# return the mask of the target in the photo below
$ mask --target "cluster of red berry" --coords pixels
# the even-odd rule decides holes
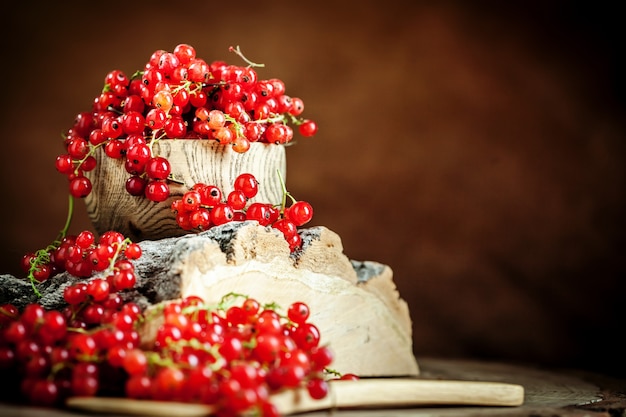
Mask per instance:
[[[134,285],[135,281],[133,266],[130,261],[138,259],[142,252],[141,247],[128,239],[121,233],[114,231],[105,232],[97,239],[91,231],[85,230],[76,235],[66,235],[59,241],[42,250],[26,254],[22,257],[21,264],[22,270],[28,274],[33,284],[42,282],[59,273],[66,271],[73,276],[83,278],[91,277],[95,273],[114,268],[118,274],[110,279],[116,282],[116,286],[119,290],[130,288]]]
[[[202,231],[227,222],[253,220],[264,226],[271,226],[281,231],[289,245],[291,252],[300,247],[302,242],[298,227],[305,225],[312,219],[313,211],[311,204],[303,200],[295,200],[285,189],[282,205],[276,206],[270,203],[256,202],[248,205],[249,199],[254,198],[258,191],[258,183],[254,175],[249,173],[242,173],[235,180],[232,190],[226,196],[218,186],[200,183],[196,184],[179,199],[174,200],[171,205],[171,209],[176,213],[176,222],[184,230],[191,231],[195,230]],[[287,197],[292,198],[291,205],[287,206]]]
[[[210,306],[198,297],[189,297],[163,304],[144,312],[133,302],[123,302],[116,288],[106,279],[95,279],[66,287],[64,294],[68,307],[61,311],[44,309],[40,304],[29,304],[21,312],[11,304],[0,306],[0,369],[5,377],[17,382],[14,392],[4,390],[0,397],[6,399],[3,394],[18,395],[29,403],[44,406],[60,406],[67,397],[105,395],[141,399],[202,403],[214,406],[218,415],[233,416],[254,411],[263,416],[278,416],[270,395],[285,388],[306,387],[312,398],[324,398],[328,391],[328,379],[341,377],[327,368],[334,358],[329,346],[321,345],[319,329],[309,321],[309,306],[303,302],[294,302],[283,315],[274,304],[262,305],[254,298],[229,293],[217,306]],[[153,340],[142,340],[140,325],[155,325],[159,327]]]
[[[248,64],[242,67],[218,61],[208,63],[197,57],[193,47],[181,43],[171,52],[160,50],[153,53],[145,67],[131,77],[116,69],[105,76],[105,88],[94,101],[91,111],[79,113],[65,137],[65,153],[56,158],[56,169],[69,178],[70,208],[66,225],[52,245],[23,257],[22,266],[38,295],[38,284],[63,271],[80,279],[64,288],[64,309],[48,310],[35,302],[20,310],[11,304],[0,305],[0,370],[4,377],[20,382],[12,390],[0,392],[12,401],[14,394],[35,405],[59,405],[69,396],[117,395],[133,398],[198,402],[214,405],[218,415],[232,416],[253,411],[262,416],[278,415],[269,395],[284,388],[306,387],[312,398],[321,398],[327,395],[332,350],[320,344],[320,330],[309,321],[309,306],[295,301],[283,316],[274,304],[262,305],[255,299],[230,293],[215,307],[196,297],[172,301],[144,311],[134,302],[124,301],[123,292],[133,288],[137,281],[133,262],[142,256],[141,247],[117,231],[104,232],[98,239],[90,230],[68,236],[74,197],[87,197],[93,188],[85,173],[97,167],[96,151],[123,161],[128,175],[126,192],[158,202],[168,199],[172,167],[167,159],[153,153],[153,144],[162,139],[214,140],[243,154],[253,141],[282,145],[292,141],[294,124],[305,138],[318,132],[315,122],[302,118],[303,100],[285,94],[285,84],[277,79],[259,80],[253,64],[236,48],[230,48]],[[248,201],[258,194],[258,182],[252,174],[242,173],[235,180],[232,191],[226,195],[216,186],[198,183],[170,206],[183,230],[202,230],[231,221],[255,220],[260,224],[281,230],[292,251],[302,245],[298,228],[311,220],[314,211],[308,202],[295,200],[283,185],[283,202],[279,205]],[[142,326],[158,325],[155,339],[146,341]],[[349,373],[341,378],[357,378]]]
[[[126,188],[133,195],[142,195],[153,201],[163,201],[170,195],[167,180],[172,168],[166,159],[153,154],[153,144],[160,139],[210,139],[231,147],[241,153],[248,151],[251,142],[265,142],[273,144],[285,144],[292,140],[294,133],[292,125],[296,126],[303,137],[316,135],[317,126],[314,121],[301,118],[304,107],[302,99],[287,95],[284,82],[278,78],[260,79],[254,67],[262,66],[246,59],[238,48],[230,48],[246,61],[246,66],[228,64],[223,61],[208,62],[198,57],[194,48],[186,44],[178,44],[173,51],[158,50],[153,53],[143,69],[129,77],[122,70],[112,70],[105,77],[103,90],[95,99],[91,109],[78,114],[73,125],[65,134],[65,153],[57,157],[55,169],[68,177],[70,194],[80,198],[90,194],[93,185],[84,173],[94,169],[97,163],[95,152],[102,150],[108,157],[124,160],[124,165],[131,178]]]

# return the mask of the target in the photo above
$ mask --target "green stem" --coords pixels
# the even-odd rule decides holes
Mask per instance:
[[[288,196],[293,204],[296,200],[287,190],[285,182],[280,171],[281,170],[277,170],[277,174],[279,178],[281,185],[282,190],[283,192],[281,204],[281,208],[280,213],[283,214],[286,207],[287,202],[287,198]]]
[[[54,242],[53,242],[44,249],[38,250],[35,257],[31,260],[27,278],[28,278],[35,294],[41,298],[41,294],[35,285],[40,282],[35,278],[34,273],[43,265],[44,265],[50,261],[50,253],[59,247],[64,237],[65,238],[70,227],[73,216],[74,204],[74,199],[71,194],[69,194],[68,201],[68,212],[64,226],[59,232]]]
[[[68,200],[68,212],[65,223],[63,229],[59,232],[59,236],[57,239],[58,243],[59,242],[66,236],[68,231],[70,227],[73,216],[74,204],[74,199],[72,195],[70,193]]]
[[[243,59],[250,67],[263,67],[266,65],[262,64],[255,63],[246,58],[241,51],[239,45],[235,46],[237,47],[229,47],[229,51],[236,53],[239,57]]]

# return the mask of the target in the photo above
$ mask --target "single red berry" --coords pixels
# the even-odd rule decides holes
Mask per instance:
[[[149,159],[145,166],[145,172],[147,176],[151,179],[156,180],[164,180],[168,177],[171,172],[171,168],[170,163],[167,159],[163,157],[158,156]]]
[[[81,232],[76,236],[75,242],[76,244],[77,245],[82,248],[85,249],[89,248],[95,241],[95,236],[93,232],[86,230]]]
[[[290,110],[289,111],[290,114],[294,116],[298,116],[303,112],[304,108],[304,103],[302,99],[293,96],[292,101],[292,106]]]
[[[199,207],[189,212],[189,226],[193,229],[206,230],[210,227],[211,223],[211,215],[209,210],[203,207]]]
[[[127,161],[140,165],[145,165],[151,157],[151,151],[149,146],[145,143],[132,143],[134,144],[127,145],[126,154]]]
[[[211,211],[211,222],[216,225],[220,225],[232,221],[234,216],[234,212],[231,206],[226,203],[218,203]]]
[[[291,304],[288,309],[287,313],[289,319],[295,323],[300,324],[305,322],[309,319],[310,311],[309,307],[306,303],[297,301]]]
[[[60,155],[56,157],[55,167],[59,173],[64,174],[69,174],[73,172],[74,168],[72,157],[68,154],[63,154],[65,155]]]
[[[310,137],[314,136],[317,132],[318,131],[318,127],[316,123],[314,121],[310,120],[306,120],[301,124],[299,125],[298,130],[299,128],[299,133],[304,137]]]
[[[246,211],[246,220],[256,220],[262,226],[268,226],[271,222],[271,205],[265,203],[255,202],[248,207]]]
[[[141,255],[142,254],[142,250],[138,243],[131,243],[130,244],[129,243],[124,251],[125,256],[129,259],[134,260],[138,259]]]
[[[89,136],[90,131],[95,128],[96,120],[91,112],[82,112],[76,115],[72,129],[78,136],[85,137]]]
[[[146,122],[145,118],[141,112],[133,110],[125,112],[121,117],[121,122],[123,131],[126,135],[142,133],[146,126]]]
[[[208,185],[197,184],[193,188],[199,192],[201,197],[201,204],[208,207],[213,207],[220,203],[222,198],[222,192],[220,188],[214,185]]]
[[[87,196],[91,193],[92,189],[92,185],[91,181],[87,178],[83,176],[77,176],[71,180],[69,184],[69,188],[70,194],[74,197],[79,198],[83,198]]]
[[[290,206],[286,213],[286,217],[293,221],[297,226],[301,226],[307,223],[312,219],[313,215],[313,209],[310,203],[303,201],[297,201]]]
[[[121,136],[123,132],[123,127],[118,118],[118,117],[111,116],[106,118],[102,121],[101,129],[103,133],[106,137],[111,139],[115,139]]]
[[[146,115],[146,123],[147,127],[153,130],[158,130],[163,128],[167,119],[167,113],[163,109],[159,108],[151,108]]]
[[[234,210],[242,210],[245,206],[248,200],[248,199],[242,190],[233,190],[228,194],[227,198],[227,202],[230,207]]]
[[[242,173],[236,178],[233,185],[234,189],[242,191],[246,198],[254,198],[258,192],[258,182],[253,174],[249,173]]]
[[[328,383],[324,378],[315,377],[308,380],[306,385],[307,391],[312,398],[318,400],[326,397],[329,391],[329,387]]]
[[[150,200],[156,202],[160,202],[164,201],[168,198],[170,193],[169,186],[163,181],[156,180],[152,180],[147,183],[145,190],[145,196]]]
[[[87,286],[87,293],[94,301],[99,302],[104,300],[108,297],[110,290],[109,283],[105,279],[101,278],[95,278],[89,282]]]
[[[286,239],[288,239],[293,235],[298,233],[297,227],[294,222],[287,218],[282,218],[272,223],[272,227],[282,232]]]
[[[199,191],[194,190],[190,190],[185,193],[180,201],[181,201],[180,210],[183,211],[191,211],[195,210],[200,207],[202,201],[202,197]]]
[[[280,123],[276,123],[268,126],[265,132],[266,141],[270,143],[283,144],[289,142],[293,137],[293,131],[291,127],[285,124]]]
[[[141,196],[145,195],[145,190],[148,180],[141,176],[137,175],[132,175],[126,180],[125,184],[125,188],[128,193],[133,196]]]
[[[88,154],[89,150],[89,142],[81,137],[73,137],[66,142],[68,154],[74,159],[82,159]]]
[[[332,350],[327,346],[321,346],[317,345],[319,346],[312,347],[309,353],[310,358],[312,363],[312,369],[315,371],[322,371],[329,366],[332,362],[334,358]]]
[[[167,119],[163,128],[165,133],[168,138],[176,139],[177,138],[184,138],[187,131],[187,125],[184,119],[180,116],[172,116]]]
[[[106,155],[111,158],[116,159],[120,159],[126,153],[126,148],[123,141],[115,139],[113,140],[109,140],[104,146],[104,150]]]
[[[251,144],[249,140],[246,138],[242,136],[237,136],[233,139],[232,143],[232,147],[235,152],[239,153],[243,153],[247,152],[250,148]]]
[[[78,284],[71,285],[66,287],[63,292],[63,296],[66,302],[71,305],[76,305],[81,303],[87,300],[87,284],[83,283],[76,283]]]
[[[89,135],[89,142],[94,146],[100,145],[101,144],[108,140],[107,136],[103,133],[102,129],[98,128],[92,130]]]

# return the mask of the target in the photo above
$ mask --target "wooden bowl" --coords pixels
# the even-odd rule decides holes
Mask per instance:
[[[100,152],[96,155],[97,165],[93,171],[86,173],[93,186],[92,192],[85,199],[88,216],[92,222],[96,231],[101,234],[109,230],[119,231],[134,241],[153,240],[184,235],[189,232],[182,229],[176,224],[175,215],[171,210],[171,203],[180,197],[196,183],[203,183],[218,186],[225,195],[232,190],[235,178],[242,173],[252,173],[259,182],[259,193],[251,201],[280,204],[283,193],[279,172],[286,181],[286,159],[284,146],[257,142],[251,144],[251,148],[245,153],[236,153],[230,145],[221,145],[214,141],[195,139],[161,139],[153,145],[153,154],[165,157],[170,161],[173,177],[177,182],[169,182],[171,195],[166,201],[155,203],[142,196],[138,197],[128,194],[125,188],[125,183],[129,176],[124,167],[124,160],[113,159]]]

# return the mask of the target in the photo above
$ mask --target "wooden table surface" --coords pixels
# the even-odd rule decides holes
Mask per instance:
[[[429,407],[405,408],[378,410],[341,410],[323,411],[299,414],[304,417],[315,417],[333,415],[337,417],[363,416],[367,417],[438,416],[450,417],[455,416],[513,416],[554,417],[558,416],[579,417],[621,416],[626,415],[626,381],[599,375],[573,370],[550,370],[534,367],[492,362],[427,358],[418,359],[422,377],[435,379],[503,382],[522,385],[525,393],[523,405],[512,407]],[[79,417],[96,415],[72,410],[56,410],[0,404],[0,417]],[[101,416],[113,416],[110,414],[97,414]]]

